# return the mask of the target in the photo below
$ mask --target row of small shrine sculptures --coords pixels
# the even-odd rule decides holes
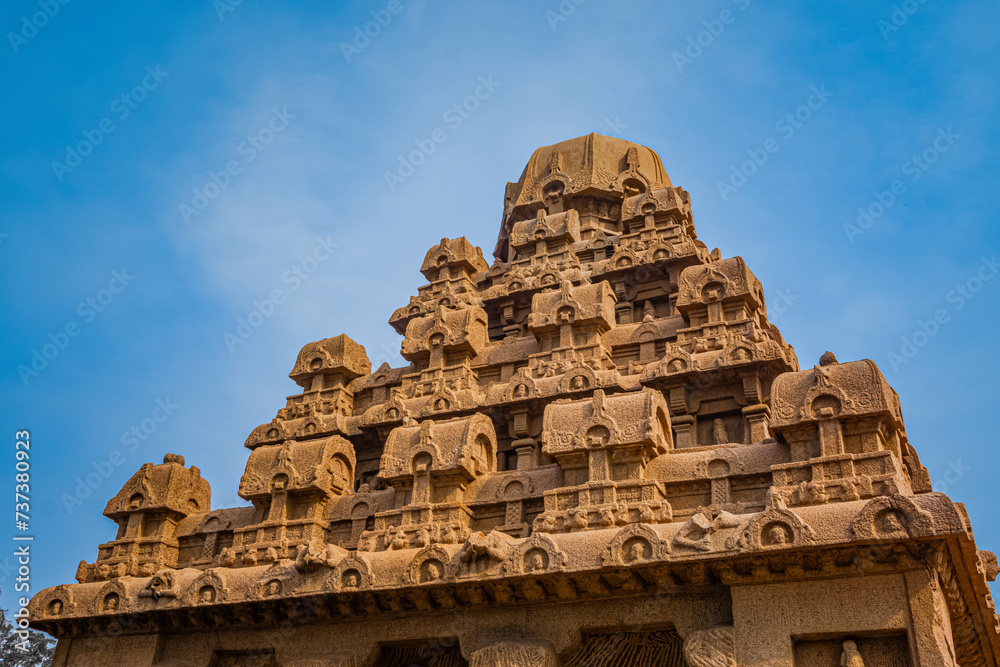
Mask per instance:
[[[582,573],[618,568],[639,568],[666,562],[684,563],[701,558],[784,551],[793,552],[812,547],[856,544],[860,541],[894,541],[932,537],[964,531],[963,519],[945,495],[934,493],[911,497],[885,496],[863,501],[790,509],[775,495],[763,513],[739,515],[703,507],[684,523],[656,524],[634,523],[624,527],[559,534],[537,532],[523,539],[498,531],[472,533],[462,544],[433,544],[419,549],[407,548],[370,553],[349,550],[317,540],[299,547],[295,559],[279,559],[255,566],[164,569],[149,577],[118,576],[102,581],[48,588],[32,600],[32,615],[53,620],[139,612],[163,608],[222,604],[323,593],[401,589],[429,584],[455,584],[476,580],[501,582],[556,573]],[[531,583],[521,582],[520,595],[532,598]]]

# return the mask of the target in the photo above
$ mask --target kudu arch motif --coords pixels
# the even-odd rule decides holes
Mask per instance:
[[[388,320],[401,335],[405,367],[372,369],[364,348],[344,334],[307,344],[289,374],[300,389],[270,421],[252,430],[244,445],[251,451],[238,490],[249,506],[212,509],[209,484],[177,454],[143,466],[104,509],[119,532],[77,571],[77,583],[46,589],[31,601],[32,624],[61,638],[55,664],[234,664],[253,655],[268,655],[266,664],[391,665],[428,647],[439,665],[791,665],[840,664],[999,665],[1000,637],[988,583],[997,575],[996,557],[976,547],[964,508],[931,489],[929,476],[907,438],[897,395],[871,360],[841,363],[830,353],[806,371],[768,317],[761,285],[741,257],[724,258],[696,237],[688,192],[673,185],[653,150],[622,140],[593,134],[536,150],[518,182],[508,184],[493,265],[465,238],[441,240],[428,251],[420,270],[428,282]]]

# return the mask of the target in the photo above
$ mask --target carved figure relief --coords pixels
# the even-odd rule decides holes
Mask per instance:
[[[504,565],[504,574],[509,576],[523,574],[560,571],[565,568],[567,560],[566,556],[551,538],[542,533],[535,533],[512,550]]]
[[[843,642],[843,653],[841,657],[841,667],[865,667],[865,664],[858,650],[855,642],[851,640],[847,640]]]
[[[729,512],[702,508],[689,518],[675,535],[672,542],[674,548],[686,548],[701,551],[710,551],[713,547],[712,536],[721,529],[733,528],[739,525],[739,518]]]
[[[727,539],[727,548],[751,551],[797,547],[813,543],[815,539],[815,532],[776,495],[769,497],[767,509],[750,520],[738,534]]]
[[[602,558],[604,565],[637,565],[645,562],[665,560],[669,553],[669,545],[659,537],[657,533],[650,526],[643,524],[632,524],[619,530],[605,549]]]
[[[931,514],[919,508],[911,499],[899,495],[880,496],[867,502],[851,524],[851,531],[858,539],[865,540],[916,537],[933,533],[934,521]]]
[[[326,576],[323,588],[334,592],[343,591],[355,591],[370,588],[374,582],[370,564],[364,556],[352,553],[348,555],[338,562],[331,573]]]
[[[374,370],[365,348],[344,334],[304,344],[288,376],[296,388],[246,437],[247,463],[239,483],[240,507],[212,509],[210,484],[177,453],[142,465],[103,510],[115,527],[92,561],[78,564],[75,583],[44,590],[30,603],[32,625],[73,640],[71,653],[112,635],[115,649],[169,651],[178,633],[191,633],[192,664],[234,664],[250,657],[236,637],[267,636],[265,629],[291,628],[289,644],[258,647],[265,663],[318,661],[376,664],[419,655],[412,642],[437,642],[441,664],[557,664],[557,654],[568,665],[734,667],[736,651],[758,628],[718,623],[739,608],[735,592],[792,582],[824,604],[823,588],[881,577],[888,617],[906,620],[848,641],[841,609],[807,625],[823,639],[803,638],[792,650],[846,667],[880,664],[879,645],[908,657],[908,638],[922,632],[920,650],[942,646],[940,664],[986,665],[1000,661],[1000,636],[989,586],[1000,570],[994,555],[975,546],[965,510],[931,488],[930,477],[907,438],[898,396],[871,360],[841,362],[830,352],[805,371],[767,313],[764,288],[741,257],[724,257],[697,237],[689,193],[673,185],[654,151],[624,140],[593,134],[536,150],[518,181],[508,183],[493,259],[464,238],[435,240],[418,268],[425,281],[390,317],[405,364]],[[314,637],[331,637],[350,646],[300,651],[297,623],[306,618]],[[908,599],[931,602],[897,602],[887,582],[905,579]],[[794,630],[761,628],[760,637],[780,636],[785,655]],[[475,636],[479,622],[497,637]],[[762,613],[754,623],[783,623]]]
[[[424,584],[438,582],[450,577],[450,571],[451,555],[440,546],[431,546],[420,550],[410,562],[406,576],[407,583],[416,584]]]

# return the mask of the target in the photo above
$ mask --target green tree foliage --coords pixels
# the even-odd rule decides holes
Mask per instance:
[[[46,634],[28,629],[26,633],[9,621],[4,610],[0,609],[0,665],[7,667],[47,667],[51,665],[54,653],[54,640]]]

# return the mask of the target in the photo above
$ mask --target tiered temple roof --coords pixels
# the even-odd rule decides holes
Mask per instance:
[[[208,483],[175,454],[141,468],[104,510],[119,532],[78,568],[77,583],[49,589],[33,598],[33,625],[62,638],[85,640],[115,632],[157,634],[280,624],[308,601],[313,619],[328,622],[565,602],[584,603],[649,594],[720,596],[729,603],[688,603],[686,622],[673,621],[689,664],[774,664],[740,643],[741,603],[734,591],[753,585],[825,582],[834,589],[843,578],[921,572],[930,610],[941,617],[923,626],[912,606],[903,624],[913,664],[960,665],[997,665],[1000,636],[988,584],[997,574],[996,556],[976,548],[965,507],[934,491],[904,428],[898,397],[872,360],[839,363],[832,353],[802,371],[792,348],[769,320],[762,286],[742,257],[724,258],[696,237],[689,193],[671,183],[656,152],[628,141],[593,134],[536,150],[517,183],[507,184],[500,232],[491,263],[466,238],[439,240],[418,267],[427,282],[388,321],[404,338],[401,353],[409,366],[372,368],[363,347],[343,334],[305,345],[289,376],[302,389],[245,440],[250,453],[238,490],[247,507],[211,509]],[[885,629],[838,628],[833,620],[824,637],[859,636],[861,654],[895,656]],[[567,665],[581,649],[550,640]],[[364,649],[347,650],[361,665]]]

